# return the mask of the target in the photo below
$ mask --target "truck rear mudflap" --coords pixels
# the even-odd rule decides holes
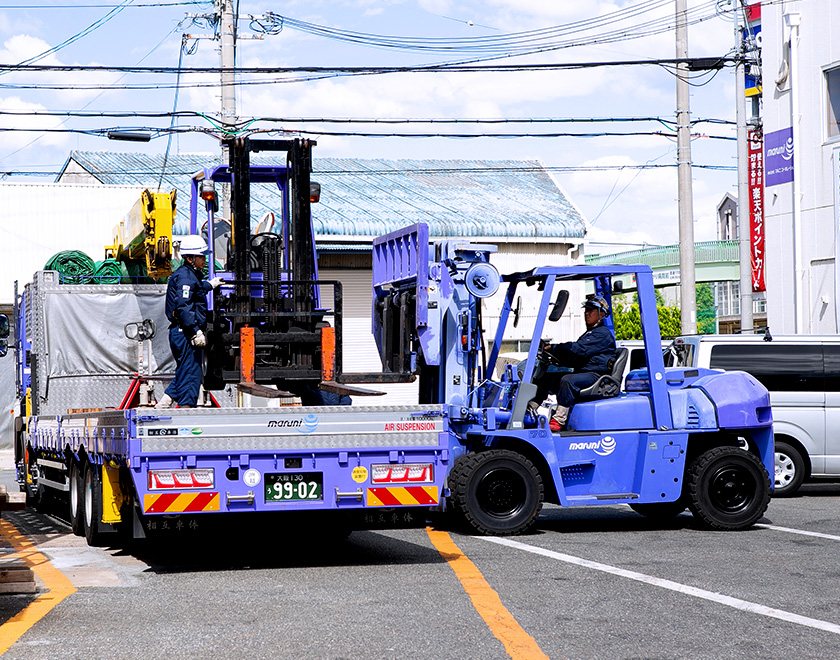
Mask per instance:
[[[384,509],[408,507],[439,508],[442,502],[444,481],[448,470],[450,439],[442,406],[257,408],[239,409],[178,409],[137,415],[131,432],[129,466],[140,511],[147,516],[160,515],[241,512]]]

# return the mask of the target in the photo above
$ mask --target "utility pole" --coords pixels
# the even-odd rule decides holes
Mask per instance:
[[[676,87],[677,105],[677,146],[680,278],[681,330],[683,334],[696,334],[697,328],[696,315],[695,266],[691,169],[690,126],[688,73],[690,68],[685,61],[677,65]],[[688,41],[686,11],[687,7],[687,0],[676,0],[676,59],[688,59]]]
[[[229,136],[236,122],[235,77],[235,19],[233,9],[233,0],[215,0],[217,15],[220,21],[220,46],[221,122]],[[225,184],[223,188],[222,201],[222,216],[231,219],[230,194],[230,184]],[[227,147],[223,142],[222,151],[222,163],[229,165],[231,160]]]
[[[738,208],[740,287],[740,325],[742,333],[751,332],[754,328],[752,293],[752,273],[750,212],[751,206],[749,190],[748,154],[745,97],[745,64],[746,50],[739,18],[741,14],[741,0],[735,0],[737,8],[733,14],[734,22],[736,61],[735,77],[736,83],[737,162],[738,180]]]

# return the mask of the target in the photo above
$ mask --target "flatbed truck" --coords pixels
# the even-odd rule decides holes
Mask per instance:
[[[99,411],[56,410],[52,396],[64,391],[55,385],[74,376],[58,373],[60,359],[72,364],[72,351],[85,343],[51,334],[51,296],[99,296],[105,306],[115,297],[144,296],[153,285],[113,285],[108,294],[56,283],[54,273],[40,273],[17,300],[17,351],[25,406],[17,426],[15,454],[19,484],[35,500],[51,495],[66,505],[74,531],[94,545],[115,542],[114,531],[139,538],[176,519],[191,525],[219,516],[253,513],[272,515],[280,526],[293,511],[317,521],[320,513],[341,525],[423,523],[430,512],[448,510],[474,533],[506,535],[531,530],[545,501],[567,507],[626,503],[647,517],[673,516],[689,508],[700,525],[731,531],[752,526],[763,514],[770,498],[773,457],[772,420],[767,390],[747,373],[663,367],[651,269],[645,266],[543,267],[502,276],[489,262],[494,247],[456,239],[432,242],[421,223],[376,239],[373,246],[372,328],[386,373],[420,378],[418,404],[407,406],[309,406],[269,408],[106,409],[100,376],[76,374],[75,392],[88,390],[100,400]],[[646,350],[646,368],[632,371],[622,384],[623,358],[572,409],[565,431],[551,432],[546,414],[534,411],[535,380],[550,358],[540,347],[546,324],[560,319],[569,296],[568,283],[581,282],[610,297],[619,279],[636,281]],[[495,369],[508,325],[518,322],[517,289],[535,286],[540,299],[525,363]],[[493,295],[504,296],[497,332],[490,342],[482,330],[482,300]]]

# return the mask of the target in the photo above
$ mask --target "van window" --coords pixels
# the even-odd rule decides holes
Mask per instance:
[[[785,345],[769,343],[748,345],[719,345],[711,347],[710,368],[729,370],[741,370],[750,373],[770,391],[823,391],[825,387],[822,347],[818,345]]]
[[[840,345],[830,344],[823,344],[825,371],[825,385],[826,391],[836,392],[840,390]]]

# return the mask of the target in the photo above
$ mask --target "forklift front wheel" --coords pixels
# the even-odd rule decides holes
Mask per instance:
[[[724,530],[741,530],[751,527],[765,512],[769,503],[771,491],[769,475],[762,462],[753,454],[738,447],[715,447],[700,455],[690,466],[687,476],[687,489],[690,509],[701,525],[709,529]]]
[[[504,536],[520,534],[526,531],[534,524],[543,504],[544,495],[542,478],[533,463],[518,453],[507,450],[489,450],[460,457],[453,467],[449,480],[454,507],[470,527],[480,534]]]

